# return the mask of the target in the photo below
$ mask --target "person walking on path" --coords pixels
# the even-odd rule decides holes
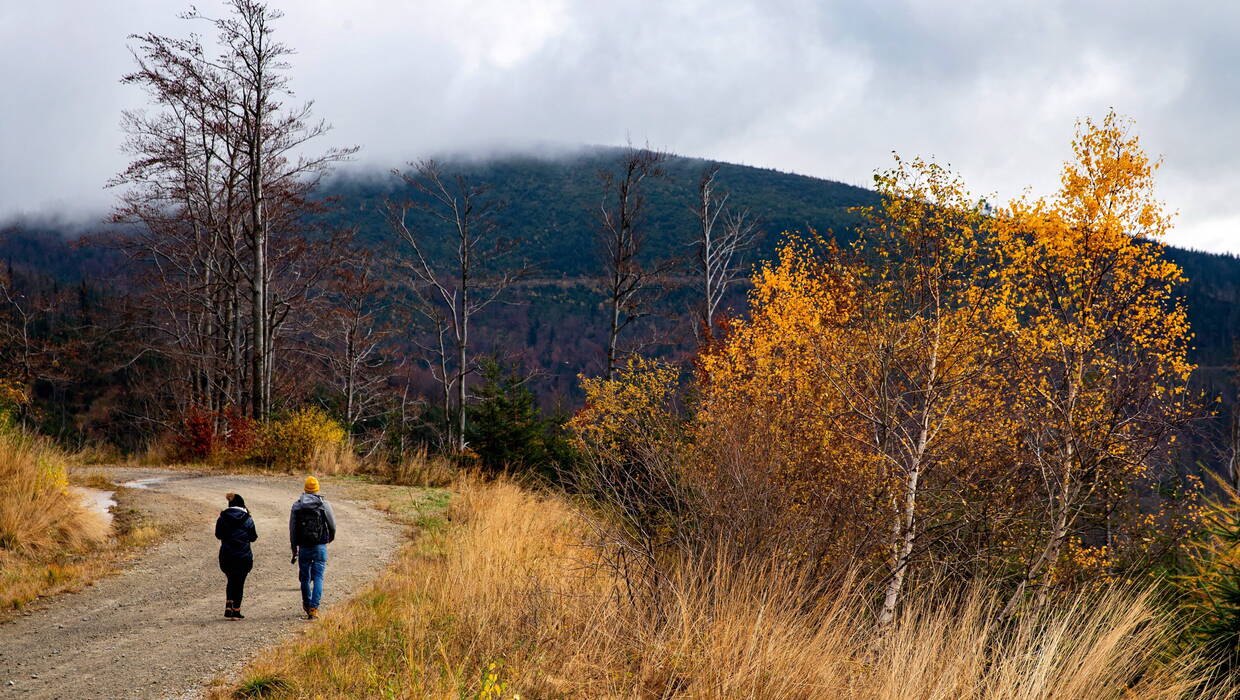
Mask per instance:
[[[289,529],[293,560],[299,562],[299,577],[303,606],[307,619],[316,619],[322,596],[324,577],[327,560],[327,544],[334,540],[336,533],[336,523],[330,503],[319,494],[319,481],[313,476],[308,476],[304,484],[304,492],[292,505],[289,522]]]
[[[246,508],[244,500],[240,494],[226,493],[228,507],[219,514],[214,534],[221,542],[219,554],[219,565],[226,577],[226,605],[224,617],[230,620],[244,620],[241,609],[245,581],[253,566],[253,556],[251,545],[258,537],[254,521]]]

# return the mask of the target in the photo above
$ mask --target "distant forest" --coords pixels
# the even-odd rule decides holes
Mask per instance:
[[[599,174],[621,157],[621,149],[599,147],[557,157],[511,156],[444,163],[444,169],[488,190],[486,196],[498,204],[494,217],[498,233],[512,240],[529,271],[503,303],[490,307],[476,319],[476,351],[527,377],[543,409],[569,414],[582,402],[577,376],[602,373],[607,330],[599,279],[598,209],[601,195]],[[101,243],[97,232],[109,229],[16,222],[0,227],[0,255],[13,281],[3,310],[6,334],[29,342],[5,342],[6,364],[26,366],[16,375],[31,377],[41,422],[53,433],[77,443],[104,439],[131,444],[135,435],[150,436],[169,426],[151,421],[153,396],[143,388],[143,378],[160,360],[123,341],[135,321],[125,302],[133,285],[118,251]],[[692,208],[702,170],[717,166],[719,187],[730,194],[729,205],[749,211],[760,232],[742,256],[744,269],[772,257],[785,232],[817,230],[847,246],[859,217],[851,210],[878,202],[874,190],[767,169],[674,156],[667,159],[665,176],[649,182],[644,257],[650,261],[689,260],[697,220]],[[354,229],[356,246],[374,258],[386,352],[393,358],[415,352],[413,320],[400,312],[408,274],[394,262],[401,242],[385,219],[384,202],[410,196],[407,186],[393,174],[352,172],[328,178],[317,197],[328,206],[319,215],[325,229]],[[1168,247],[1165,254],[1182,267],[1188,280],[1182,287],[1194,335],[1190,358],[1199,365],[1196,384],[1210,393],[1222,396],[1226,413],[1234,401],[1232,363],[1240,328],[1240,258]],[[667,269],[648,315],[636,323],[631,336],[644,354],[686,362],[697,345],[693,293],[679,267]],[[425,366],[408,362],[392,375],[385,390],[399,393],[401,380],[423,397],[436,390]],[[446,255],[452,233],[422,211],[410,210],[410,223],[439,233],[427,255]],[[744,272],[723,300],[724,314],[743,314],[748,281]],[[1226,433],[1226,416],[1219,416],[1206,431],[1220,437]],[[313,398],[319,390],[308,383],[288,400]]]

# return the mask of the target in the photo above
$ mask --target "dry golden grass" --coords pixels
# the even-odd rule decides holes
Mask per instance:
[[[139,511],[123,506],[127,499],[118,492],[118,498],[122,504],[111,528],[111,535],[89,545],[72,549],[51,550],[21,555],[0,550],[0,621],[22,610],[35,601],[66,592],[76,591],[95,581],[118,571],[123,564],[138,554],[140,550],[155,543],[163,537],[171,526],[166,523],[156,524]]]
[[[378,464],[375,470],[387,483],[409,486],[447,487],[455,480],[457,471],[447,457],[440,455],[429,455],[427,447],[423,446],[414,450],[402,459],[389,462],[385,460]]]
[[[71,587],[88,576],[94,567],[88,562],[79,561],[83,555],[93,551],[109,537],[111,527],[100,514],[90,511],[69,488],[66,455],[46,439],[5,425],[0,431],[0,527],[0,612],[13,610],[40,596]]]
[[[317,445],[312,450],[305,470],[309,473],[334,476],[354,474],[358,472],[361,465],[352,443],[346,441],[345,443],[324,445]]]
[[[68,458],[71,464],[85,466],[108,465],[124,463],[127,459],[126,455],[115,445],[104,443],[91,443],[83,446],[70,454]]]
[[[140,548],[160,538],[164,530],[132,507],[115,508],[112,524],[103,515],[88,507],[69,485],[112,491],[118,489],[107,477],[95,471],[69,472],[67,465],[71,458],[47,439],[6,426],[0,429],[0,602],[0,619],[14,613],[37,599],[77,589],[116,570],[119,564]],[[117,490],[117,498],[125,505],[126,499]]]
[[[170,465],[176,461],[173,457],[174,450],[170,436],[162,436],[148,442],[143,449],[125,455],[124,459],[117,462],[132,467],[155,466],[162,467]],[[80,462],[85,465],[90,462]]]
[[[693,697],[924,699],[1106,699],[1202,697],[1196,684],[1201,669],[1194,659],[1164,655],[1174,629],[1143,594],[1117,590],[1095,594],[1012,624],[1000,624],[991,593],[978,586],[957,596],[920,594],[884,635],[875,629],[864,588],[845,586],[835,596],[807,596],[805,583],[766,564],[685,563],[662,585],[663,606],[627,603],[617,580],[596,565],[581,544],[586,525],[561,499],[532,493],[508,482],[460,481],[446,525],[431,524],[368,591],[248,667],[239,685],[216,690],[217,697]]]
[[[3,488],[0,504],[0,551],[15,554],[33,554],[50,550],[77,549],[97,541],[107,533],[100,531],[99,522],[68,490],[67,457],[46,438],[25,433],[15,428],[4,427],[0,432],[0,484]]]

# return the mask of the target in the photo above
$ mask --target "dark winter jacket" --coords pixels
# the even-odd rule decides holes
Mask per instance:
[[[250,543],[256,541],[258,537],[254,522],[247,510],[237,507],[229,507],[220,513],[216,523],[215,536],[221,540],[220,558],[231,560],[253,559]]]
[[[317,510],[326,523],[323,534],[315,544],[326,544],[331,542],[335,539],[336,531],[336,523],[331,505],[328,501],[318,494],[303,493],[297,501],[291,506],[289,526],[290,543],[294,551],[299,545],[308,544],[300,541],[300,534],[298,526],[298,512],[307,509]]]

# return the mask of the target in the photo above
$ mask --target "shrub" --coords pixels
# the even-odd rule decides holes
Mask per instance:
[[[679,449],[681,441],[679,426],[668,418],[674,415],[679,371],[669,364],[634,356],[612,378],[582,378],[581,384],[586,397],[585,406],[568,424],[586,450],[606,452],[623,458],[652,451],[674,451]]]
[[[232,406],[228,406],[221,412],[212,411],[199,406],[191,406],[181,417],[173,442],[173,455],[176,460],[193,462],[247,457],[254,449],[257,441],[257,423]]]
[[[223,439],[224,446],[232,453],[238,455],[246,455],[254,449],[258,438],[258,423],[232,406],[227,406],[220,415],[225,432]]]
[[[1193,542],[1180,574],[1172,577],[1171,582],[1179,597],[1180,608],[1191,622],[1184,639],[1187,646],[1201,648],[1220,663],[1220,673],[1227,675],[1240,671],[1240,494],[1223,484],[1223,496],[1207,504],[1204,530]]]
[[[346,431],[320,407],[311,406],[296,410],[279,419],[269,421],[259,428],[252,457],[255,461],[270,467],[293,469],[307,468],[316,463],[322,464],[330,458],[343,456],[346,445]]]
[[[216,415],[198,406],[191,406],[181,418],[178,432],[174,441],[176,458],[180,461],[200,461],[209,459],[215,455],[219,448],[221,440],[216,428]]]

